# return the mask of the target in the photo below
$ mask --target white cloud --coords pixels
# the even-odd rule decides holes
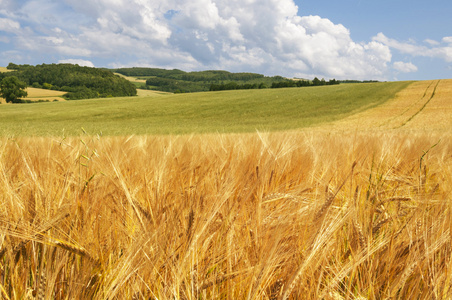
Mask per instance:
[[[58,63],[64,63],[77,65],[82,66],[91,67],[95,67],[93,63],[91,61],[80,59],[65,59],[63,60],[59,60]]]
[[[224,65],[230,66],[255,67],[254,70],[264,70],[268,73],[274,70],[275,65],[287,75],[302,73],[310,73],[326,77],[347,78],[382,78],[391,59],[389,48],[378,42],[364,43],[357,43],[352,40],[348,29],[318,16],[298,16],[298,8],[292,0],[263,0],[257,3],[251,0],[235,1],[203,0],[196,0],[186,7],[178,7],[178,12],[172,20],[173,24],[182,29],[179,33],[173,33],[171,42],[181,50],[189,53],[204,65],[220,61]],[[195,10],[202,6],[206,12],[195,17]]]
[[[20,1],[10,0],[0,0],[0,13],[3,13],[4,11],[8,11],[18,6],[18,3],[16,3]]]
[[[450,44],[452,44],[452,36],[448,36],[450,37],[444,37],[442,40],[442,42]]]
[[[400,42],[394,39],[386,37],[383,33],[379,33],[373,39],[373,40],[395,49],[402,53],[407,54],[414,56],[421,56],[426,57],[439,58],[448,62],[452,62],[452,43],[446,46],[440,45],[431,45],[430,47],[424,46],[419,45],[412,41],[408,42]],[[452,37],[446,37],[441,40],[445,43],[452,42]]]
[[[395,62],[394,62],[393,66],[396,70],[404,73],[417,72],[418,70],[418,69],[415,65],[410,62],[411,63],[406,63],[399,61]]]
[[[441,43],[435,40],[430,39],[427,39],[423,41],[433,46],[441,45],[439,44]]]
[[[22,53],[16,50],[9,50],[5,51],[2,51],[0,57],[0,65],[5,66],[6,66],[11,62],[17,62],[22,60],[25,58]]]
[[[12,33],[16,33],[21,28],[20,23],[17,22],[13,20],[5,18],[0,18],[0,31],[8,32]]]
[[[347,28],[318,16],[299,16],[299,11],[293,0],[153,0],[66,0],[58,2],[47,0],[23,0],[23,6],[8,0],[9,5],[0,10],[0,14],[15,16],[13,25],[20,29],[15,39],[16,44],[33,53],[49,54],[59,57],[79,57],[91,61],[108,59],[111,65],[140,65],[186,69],[226,69],[232,71],[250,71],[287,76],[315,76],[342,79],[386,79],[392,57],[390,48],[394,48],[394,41],[381,37],[366,43],[353,41]],[[21,27],[19,22],[29,22]],[[442,55],[448,57],[447,52]]]

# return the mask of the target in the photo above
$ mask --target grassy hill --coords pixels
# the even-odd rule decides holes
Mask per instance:
[[[130,97],[109,99],[87,100],[72,102],[46,103],[22,105],[1,105],[0,110],[0,135],[36,135],[40,136],[57,135],[79,135],[82,127],[90,134],[118,135],[143,134],[178,134],[220,132],[252,132],[256,130],[275,131],[294,129],[312,126],[341,119],[357,112],[379,105],[391,98],[399,91],[408,86],[411,82],[388,82],[384,83],[354,84],[296,89],[295,88],[214,92],[172,95],[154,95],[146,97]]]

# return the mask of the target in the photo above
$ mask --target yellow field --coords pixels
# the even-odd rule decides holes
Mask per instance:
[[[10,72],[13,70],[9,70],[5,67],[0,67],[0,72]]]
[[[117,75],[126,79],[132,82],[145,83],[146,83],[146,80],[136,78],[136,77],[125,76],[125,75],[119,73],[115,73],[115,75]]]
[[[60,101],[65,101],[65,99],[61,97],[61,96],[65,94],[66,92],[57,91],[45,89],[41,89],[29,87],[26,90],[28,94],[29,95],[25,98],[22,99],[32,100],[36,100],[36,101],[41,99],[43,100],[47,100],[52,101],[56,99]]]
[[[149,97],[165,95],[172,95],[173,93],[164,92],[160,91],[150,90],[137,89],[137,96],[142,97]]]
[[[66,92],[57,91],[45,89],[41,89],[29,87],[27,87],[26,90],[28,94],[28,96],[22,99],[35,101],[42,100],[54,101],[55,99],[59,101],[67,101],[62,97],[60,97],[66,93]],[[5,99],[4,99],[0,97],[0,103],[4,104],[5,103],[6,103]]]
[[[41,89],[29,87],[25,90],[28,92],[28,96],[22,99],[35,101],[42,100],[54,101],[55,99],[59,101],[67,101],[62,97],[66,92],[55,91],[46,89]],[[137,96],[142,97],[154,97],[169,94],[169,93],[157,91],[137,89]],[[0,98],[0,103],[5,103],[5,100],[2,98]]]
[[[327,127],[328,129],[347,130],[359,130],[372,131],[379,130],[392,131],[396,130],[403,131],[408,131],[412,130],[429,132],[434,131],[441,132],[445,130],[449,131],[452,126],[452,79],[446,80],[422,81],[415,82],[401,92],[397,94],[395,98],[381,106],[363,112],[342,120]]]
[[[66,92],[50,90],[48,89],[41,89],[37,88],[29,87],[25,90],[28,92],[28,97],[30,98],[49,97],[58,97],[64,95]]]
[[[26,89],[28,96],[22,99],[31,100],[47,100],[52,101],[56,99],[59,101],[67,101],[62,97],[66,92],[57,91],[45,89],[41,89],[29,87]],[[169,93],[157,91],[137,89],[137,95],[141,97],[148,97],[164,95]],[[0,99],[0,101],[4,103],[4,99]]]
[[[77,138],[55,140],[44,138],[2,139],[0,162],[1,206],[0,213],[2,285],[9,298],[21,298],[34,291],[54,299],[175,299],[289,299],[377,299],[388,298],[449,299],[452,269],[450,249],[452,218],[450,197],[452,190],[452,164],[450,135],[442,136],[442,142],[434,147],[440,136],[424,135],[401,136],[386,134],[363,135],[293,134],[276,134],[216,135],[181,137]]]
[[[414,83],[386,104],[339,122],[315,129],[275,133],[111,137],[83,136],[76,138],[0,138],[0,294],[9,299],[84,299],[411,299],[452,299],[452,135],[448,113],[452,108],[451,80]]]

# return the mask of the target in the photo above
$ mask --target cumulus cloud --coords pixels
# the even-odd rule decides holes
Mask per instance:
[[[2,4],[0,10],[0,29],[16,35],[8,38],[32,53],[50,54],[64,61],[77,57],[88,62],[100,60],[112,66],[151,66],[189,70],[212,69],[226,69],[232,71],[252,71],[272,75],[277,74],[285,76],[334,78],[341,79],[386,79],[391,69],[412,71],[415,66],[400,62],[391,64],[392,57],[391,48],[406,54],[438,57],[452,62],[452,37],[446,37],[440,42],[426,40],[427,46],[409,42],[399,42],[380,33],[369,42],[359,42],[352,40],[349,30],[344,26],[318,16],[302,16],[293,0],[157,0],[153,1],[139,0],[66,0],[62,1],[40,0],[23,0],[20,5],[11,0],[0,0]]]
[[[177,13],[172,19],[172,24],[182,30],[172,35],[171,42],[181,50],[189,53],[199,61],[205,64],[220,62],[235,69],[239,68],[272,71],[275,65],[287,75],[312,74],[341,78],[349,77],[354,78],[382,77],[391,58],[389,48],[378,42],[364,43],[357,43],[352,40],[349,32],[345,27],[318,16],[298,16],[298,7],[290,0],[261,0],[258,5],[253,0],[231,1],[197,0],[188,5],[178,7]]]
[[[410,62],[408,63],[397,61],[398,62],[394,62],[393,66],[396,70],[404,73],[417,72],[418,70],[417,66],[416,66]]]
[[[91,61],[80,59],[62,59],[64,60],[59,60],[58,63],[64,63],[77,65],[82,66],[91,67],[95,67],[93,63]]]
[[[47,0],[40,0],[40,7],[37,0],[25,0],[24,4],[9,14],[28,18],[29,22],[39,24],[33,32],[18,34],[16,41],[25,49],[50,53],[55,52],[62,56],[78,56],[92,60],[96,58],[108,58],[115,64],[121,64],[122,57],[129,56],[128,61],[145,65],[194,69],[219,68],[235,71],[252,71],[289,76],[297,76],[309,74],[330,78],[383,78],[391,58],[389,47],[380,42],[358,43],[351,40],[349,29],[318,16],[299,16],[297,7],[292,0],[262,0],[258,3],[253,0],[191,0],[146,1],[140,0],[118,0],[114,1],[68,0],[59,3]],[[19,22],[7,24],[2,27],[17,28]],[[64,22],[59,19],[62,14],[69,22]],[[75,32],[71,32],[70,28],[81,28]],[[59,23],[71,23],[63,26]],[[71,10],[64,10],[67,5]]]

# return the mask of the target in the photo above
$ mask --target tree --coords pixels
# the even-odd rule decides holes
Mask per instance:
[[[25,91],[26,85],[24,82],[20,81],[17,77],[13,76],[8,76],[10,77],[5,77],[0,83],[0,96],[4,98],[5,98],[7,103],[11,102],[14,103],[21,103],[20,99],[21,97],[25,97],[29,94]]]
[[[18,70],[19,68],[20,67],[16,64],[10,62],[7,67],[8,70]]]
[[[316,77],[315,77],[312,82],[314,86],[319,86],[321,83],[321,81]]]

